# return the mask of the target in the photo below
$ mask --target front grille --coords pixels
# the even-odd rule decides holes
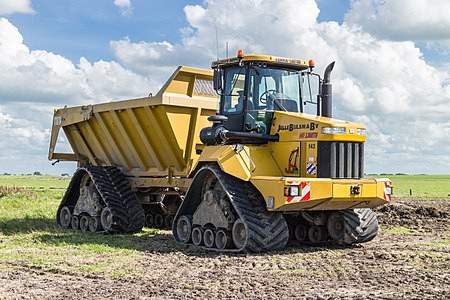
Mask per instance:
[[[319,142],[318,153],[318,178],[362,178],[364,175],[364,143],[350,142]]]

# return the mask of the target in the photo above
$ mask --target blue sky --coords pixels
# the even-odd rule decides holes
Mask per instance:
[[[182,9],[187,3],[194,4],[201,3],[201,1],[157,0],[141,0],[132,2],[133,7],[132,14],[124,16],[112,0],[57,0],[42,0],[31,2],[36,14],[14,14],[8,17],[20,30],[27,45],[32,49],[43,49],[61,54],[75,62],[82,56],[92,61],[101,60],[113,60],[114,56],[109,46],[109,40],[117,40],[127,36],[136,41],[147,40],[165,40],[175,43],[180,37],[179,29],[188,26]]]
[[[4,133],[0,142],[0,173],[31,173],[37,170],[50,174],[71,173],[75,168],[74,164],[59,164],[53,168],[46,159],[52,108],[144,96],[151,92],[155,93],[178,64],[207,68],[216,55],[215,27],[219,33],[220,52],[223,57],[225,41],[229,43],[231,54],[241,47],[248,53],[263,53],[307,59],[314,58],[319,72],[331,61],[337,61],[333,75],[336,118],[365,123],[369,129],[366,147],[366,171],[376,173],[450,173],[450,89],[450,17],[450,2],[443,0],[263,0],[196,1],[130,0],[58,0],[0,0],[0,95],[0,130]],[[63,150],[70,150],[63,143]]]
[[[82,55],[92,61],[101,60],[114,60],[114,55],[109,46],[110,40],[118,40],[124,37],[128,37],[135,41],[167,40],[172,43],[177,43],[181,36],[179,29],[189,26],[182,9],[187,5],[201,4],[202,1],[168,0],[136,0],[132,2],[133,8],[132,14],[124,17],[112,0],[98,0],[94,1],[88,0],[58,0],[55,4],[55,0],[35,0],[31,3],[36,14],[13,14],[7,17],[15,26],[19,28],[26,44],[32,49],[45,49],[63,55],[76,63]],[[350,5],[349,0],[321,0],[317,2],[320,9],[318,21],[334,21],[342,23]]]

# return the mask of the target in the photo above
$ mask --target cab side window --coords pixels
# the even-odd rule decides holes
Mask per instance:
[[[244,92],[245,77],[245,73],[243,68],[236,68],[238,69],[229,70],[227,73],[224,101],[224,113],[228,114],[231,113],[238,113],[243,110]]]
[[[245,127],[246,131],[262,134],[269,134],[273,112],[267,110],[267,91],[274,91],[276,88],[276,83],[273,77],[265,76],[263,68],[256,72],[254,69],[250,69],[249,86],[249,96],[247,100],[247,112],[245,116]]]

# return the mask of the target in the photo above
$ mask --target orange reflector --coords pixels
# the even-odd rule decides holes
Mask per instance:
[[[315,63],[314,60],[310,59],[308,63],[310,68],[311,68],[315,67]]]
[[[237,55],[238,58],[243,58],[244,57],[244,53],[242,49],[239,49]]]
[[[289,194],[290,191],[290,188],[288,187],[284,187],[284,196],[289,196],[290,192]]]

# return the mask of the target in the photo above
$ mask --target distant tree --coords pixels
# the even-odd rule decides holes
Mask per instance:
[[[69,177],[69,174],[67,173],[63,173],[62,172],[61,177]]]
[[[36,171],[32,174],[35,176],[41,176],[42,174],[38,171]]]
[[[10,176],[12,174],[8,173],[3,173],[4,176]]]

